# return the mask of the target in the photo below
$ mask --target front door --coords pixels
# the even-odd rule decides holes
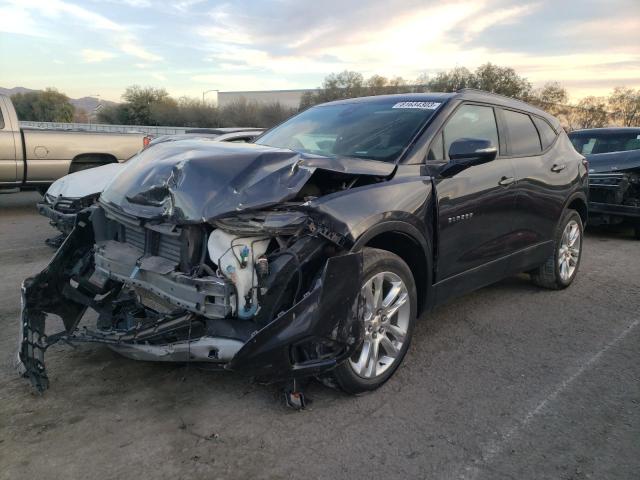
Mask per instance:
[[[466,290],[501,277],[504,270],[498,260],[510,253],[510,237],[513,231],[513,216],[515,212],[516,196],[514,187],[515,176],[511,160],[500,156],[500,144],[494,108],[486,105],[462,104],[452,115],[431,148],[442,146],[442,154],[447,161],[450,144],[461,138],[487,139],[499,150],[497,158],[487,163],[470,167],[452,176],[435,179],[438,214],[438,246],[436,272],[436,282],[441,282],[467,272],[469,276],[466,281],[461,277],[460,282],[471,281]],[[438,155],[430,152],[430,158]]]

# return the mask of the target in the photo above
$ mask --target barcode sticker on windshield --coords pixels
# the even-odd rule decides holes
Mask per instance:
[[[434,110],[438,108],[441,104],[440,102],[433,102],[411,101],[407,101],[401,102],[395,104],[392,108],[415,109],[421,109]]]

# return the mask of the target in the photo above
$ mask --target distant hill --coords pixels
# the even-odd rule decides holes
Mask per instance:
[[[89,113],[98,105],[98,99],[93,97],[83,97],[76,99],[70,98],[70,103],[78,110],[82,109]],[[0,94],[11,95],[18,93],[23,93],[34,92],[38,90],[22,87],[4,88],[0,86]],[[118,103],[105,100],[101,100],[101,103],[106,106],[116,105]]]

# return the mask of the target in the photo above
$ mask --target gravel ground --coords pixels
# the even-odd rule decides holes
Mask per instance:
[[[310,385],[311,408],[301,413],[284,409],[277,387],[259,385],[234,374],[208,372],[191,367],[136,362],[122,358],[102,346],[52,346],[47,356],[51,387],[43,396],[34,395],[27,381],[16,377],[11,365],[17,338],[21,280],[41,270],[53,252],[42,243],[55,232],[35,210],[36,193],[0,195],[0,352],[0,479],[44,478],[141,479],[290,478],[372,479],[383,478],[458,479],[637,479],[640,471],[640,244],[626,232],[589,232],[580,273],[570,290],[544,291],[532,286],[523,274],[448,303],[420,320],[407,359],[393,378],[377,392],[353,398],[316,384]]]

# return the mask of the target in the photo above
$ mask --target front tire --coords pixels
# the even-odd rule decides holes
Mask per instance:
[[[582,251],[582,245],[584,230],[581,218],[575,210],[566,210],[556,229],[554,240],[554,252],[543,265],[530,273],[533,283],[541,287],[551,289],[563,289],[569,286],[575,278],[579,268]]]
[[[363,284],[361,288],[361,294],[364,301],[364,323],[365,337],[362,344],[354,354],[334,370],[333,375],[340,388],[351,395],[377,389],[389,379],[400,365],[409,347],[417,313],[417,293],[412,273],[404,261],[396,255],[385,250],[366,248],[363,251]]]

